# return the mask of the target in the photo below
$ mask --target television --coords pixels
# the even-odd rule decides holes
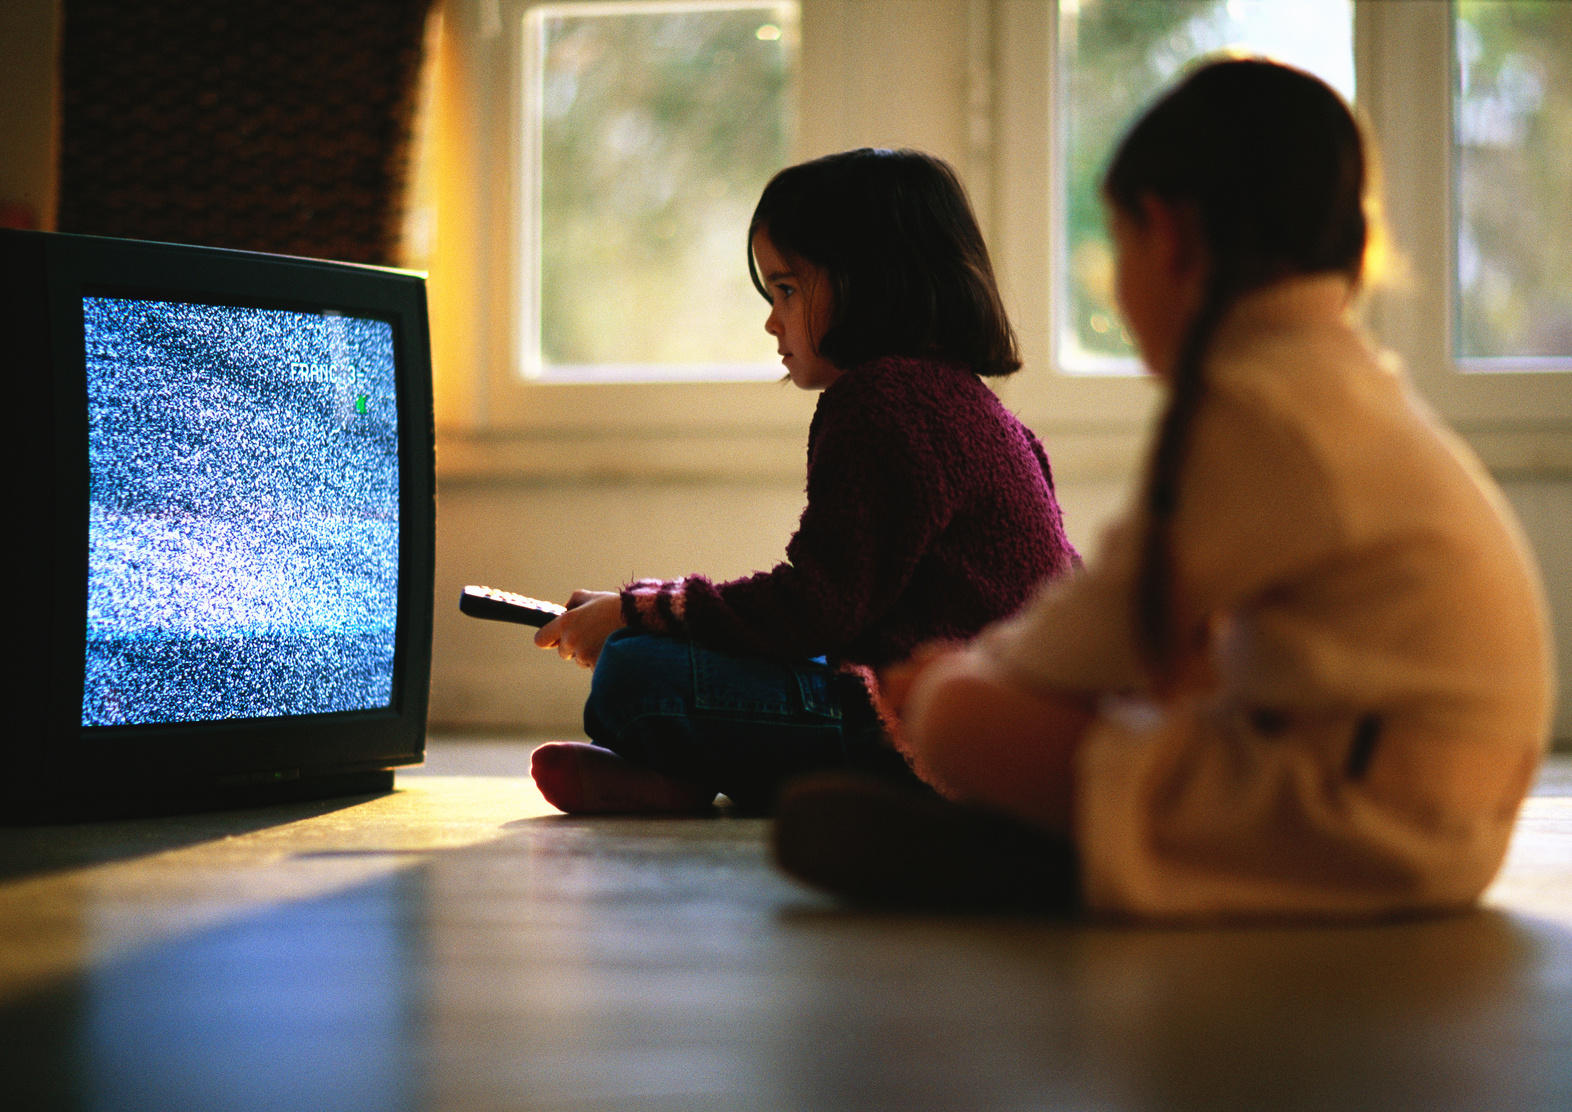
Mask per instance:
[[[7,666],[0,815],[25,822],[216,808],[391,790],[394,768],[423,760],[430,663],[435,512],[433,418],[424,279],[405,271],[230,250],[43,232],[0,231],[0,328],[10,391],[11,565],[7,630],[17,662]]]

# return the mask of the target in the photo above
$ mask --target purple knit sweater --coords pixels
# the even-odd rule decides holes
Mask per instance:
[[[808,433],[807,503],[783,563],[766,572],[718,584],[698,574],[672,581],[640,580],[622,592],[622,612],[630,627],[685,636],[713,647],[792,660],[825,655],[833,665],[877,668],[904,659],[925,640],[965,638],[1021,606],[1041,579],[1067,572],[1079,561],[1064,531],[1047,456],[1037,438],[1010,413],[977,375],[965,367],[890,356],[850,370],[822,392]]]

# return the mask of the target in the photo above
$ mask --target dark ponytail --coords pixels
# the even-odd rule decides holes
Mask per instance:
[[[1182,653],[1173,597],[1173,522],[1179,508],[1180,485],[1194,421],[1206,395],[1206,362],[1218,328],[1241,295],[1292,275],[1334,272],[1359,281],[1368,240],[1365,148],[1359,128],[1342,99],[1320,80],[1300,70],[1263,60],[1231,58],[1203,65],[1149,108],[1121,141],[1102,183],[1105,197],[1122,214],[1141,221],[1143,199],[1152,197],[1193,210],[1208,260],[1207,286],[1171,368],[1154,368],[1167,374],[1170,395],[1156,432],[1145,485],[1149,526],[1142,548],[1136,586],[1137,634],[1144,658],[1159,690],[1168,684],[1176,658]]]

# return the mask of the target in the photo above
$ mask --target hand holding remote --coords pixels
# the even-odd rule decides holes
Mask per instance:
[[[567,611],[541,629],[535,636],[535,644],[542,648],[554,648],[563,659],[572,660],[585,667],[594,667],[606,638],[624,625],[621,595],[616,592],[577,590],[569,598]]]

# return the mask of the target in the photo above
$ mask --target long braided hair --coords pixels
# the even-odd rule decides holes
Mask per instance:
[[[1173,593],[1173,528],[1193,423],[1206,395],[1206,359],[1218,327],[1239,297],[1274,281],[1296,275],[1335,272],[1359,281],[1371,232],[1366,205],[1367,159],[1360,128],[1342,98],[1321,80],[1301,70],[1262,59],[1228,58],[1203,64],[1149,108],[1122,139],[1104,176],[1103,192],[1109,204],[1131,220],[1143,220],[1142,199],[1153,197],[1193,212],[1209,265],[1204,292],[1171,367],[1165,369],[1170,391],[1149,460],[1145,494],[1149,523],[1141,555],[1136,591],[1139,644],[1158,690],[1167,686],[1181,646]]]

